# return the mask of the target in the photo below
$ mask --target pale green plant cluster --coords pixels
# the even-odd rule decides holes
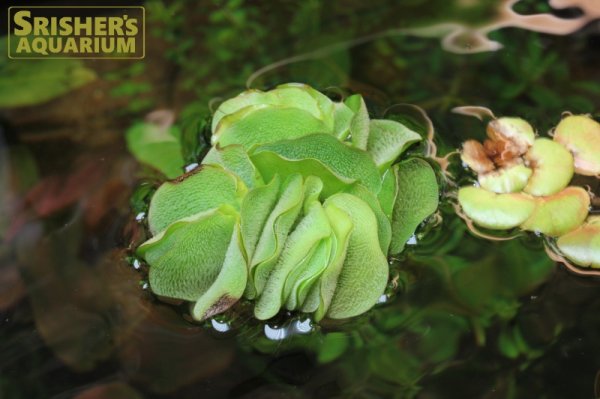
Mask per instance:
[[[487,127],[488,138],[483,144],[473,140],[464,143],[461,155],[463,162],[477,173],[478,184],[460,188],[458,195],[459,202],[466,216],[479,226],[490,229],[505,230],[517,228],[542,234],[556,240],[557,247],[568,259],[580,266],[600,268],[600,216],[589,215],[591,202],[589,192],[581,187],[569,185],[575,174],[600,178],[600,124],[586,115],[569,115],[560,121],[554,130],[553,138],[537,137],[531,125],[522,119],[507,117],[492,120]]]
[[[434,171],[426,161],[416,158],[396,162],[407,148],[422,137],[399,122],[370,118],[365,103],[359,94],[338,102],[305,85],[286,84],[269,91],[249,90],[221,104],[214,114],[212,125],[212,147],[198,168],[160,186],[151,199],[148,214],[149,229],[153,237],[141,245],[136,252],[148,262],[150,289],[159,296],[191,302],[191,314],[198,321],[223,312],[243,298],[254,301],[254,317],[264,320],[274,316],[282,309],[312,313],[315,319],[352,317],[366,312],[378,302],[388,285],[388,255],[400,253],[419,224],[436,210],[438,203],[438,186]]]

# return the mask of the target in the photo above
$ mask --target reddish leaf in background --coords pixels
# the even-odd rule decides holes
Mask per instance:
[[[83,165],[74,169],[74,172],[66,176],[52,175],[47,177],[42,180],[31,189],[26,196],[25,201],[27,205],[33,209],[38,216],[44,217],[48,216],[73,204],[87,195],[97,186],[104,176],[106,172],[106,165],[94,162],[86,161]]]
[[[81,207],[86,225],[93,228],[97,226],[106,215],[113,209],[122,209],[128,198],[130,190],[135,182],[134,163],[126,158],[101,158],[95,156],[90,160],[86,160],[76,163],[72,173],[65,175],[54,174],[44,178],[28,191],[23,201],[23,205],[20,210],[13,218],[7,236],[10,240],[28,220],[47,217],[77,204]],[[97,159],[107,159],[103,162],[98,162]]]
[[[142,399],[142,396],[135,390],[127,384],[120,382],[114,382],[95,386],[90,388],[89,388],[75,396],[73,399]]]
[[[16,303],[25,296],[25,287],[19,273],[18,269],[15,264],[10,263],[8,264],[3,264],[0,268],[0,312],[5,311],[12,307]]]

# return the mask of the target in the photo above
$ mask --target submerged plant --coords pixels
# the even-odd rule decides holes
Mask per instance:
[[[560,251],[573,262],[583,267],[600,267],[600,234],[597,217],[592,216],[585,222],[590,210],[590,194],[583,188],[569,185],[574,174],[600,177],[600,124],[586,115],[571,115],[564,118],[555,129],[554,139],[535,137],[533,129],[526,121],[518,118],[501,118],[492,120],[487,127],[488,139],[482,144],[471,139],[464,143],[461,158],[468,167],[477,173],[478,186],[462,187],[458,193],[458,200],[466,216],[479,226],[495,230],[504,230],[516,228],[543,234],[555,240]]]
[[[198,168],[160,186],[152,197],[148,213],[149,230],[153,236],[136,250],[148,262],[150,289],[159,296],[192,302],[192,318],[202,320],[223,312],[242,298],[253,300],[255,317],[262,320],[272,318],[282,309],[312,313],[315,319],[352,317],[367,311],[377,303],[388,283],[388,256],[401,252],[419,224],[437,209],[438,187],[434,171],[426,161],[416,157],[395,163],[406,148],[422,139],[420,135],[396,121],[371,119],[361,95],[353,95],[338,103],[304,84],[285,84],[266,92],[250,90],[222,103],[214,115],[212,125],[212,147]]]

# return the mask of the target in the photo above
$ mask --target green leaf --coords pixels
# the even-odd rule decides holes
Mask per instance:
[[[557,241],[557,245],[560,250],[566,257],[580,266],[587,267],[600,268],[600,216],[590,216],[584,225],[560,237]]]
[[[520,225],[527,220],[532,213],[535,207],[535,200],[527,194],[517,193],[497,194],[481,188],[472,186],[460,188],[458,194],[458,200],[465,214],[476,224],[482,227],[499,230],[511,229]]]
[[[210,287],[198,300],[193,307],[191,313],[195,320],[204,320],[225,311],[239,300],[243,294],[247,283],[248,268],[242,252],[240,236],[239,226],[236,222],[229,244],[222,267],[215,281]]]
[[[381,189],[377,195],[379,201],[382,209],[387,218],[391,221],[393,213],[393,209],[396,199],[398,193],[398,189],[397,176],[394,170],[388,169],[384,174],[382,178],[382,185]]]
[[[333,241],[331,246],[332,252],[330,256],[328,266],[322,274],[318,283],[313,286],[306,299],[302,307],[302,311],[307,312],[315,312],[315,320],[320,321],[327,313],[336,290],[338,279],[346,258],[347,251],[350,240],[350,236],[354,228],[354,224],[348,213],[331,203],[325,207],[325,211],[332,229],[333,233],[331,237]]]
[[[11,60],[6,57],[8,40],[5,36],[0,39],[0,52],[4,55],[0,60],[0,107],[5,108],[36,105],[43,103],[60,96],[94,81],[97,77],[95,71],[85,67],[83,60],[71,59],[56,59],[48,60],[44,59],[38,60],[33,59],[17,61]]]
[[[546,196],[556,194],[568,185],[574,173],[574,159],[570,152],[562,145],[555,141],[545,138],[538,138],[526,154],[525,158],[534,170],[532,175],[523,191],[535,196]]]
[[[268,278],[280,255],[288,235],[302,208],[304,197],[304,188],[302,178],[299,174],[288,176],[284,182],[278,195],[278,200],[265,223],[252,258],[250,264],[250,270],[252,278],[254,282],[254,287],[250,287],[247,293],[248,298],[253,298],[254,293],[260,295],[264,288]]]
[[[157,295],[195,302],[205,294],[217,278],[222,268],[233,232],[237,217],[234,208],[224,206],[219,208],[202,212],[190,217],[184,218],[173,223],[163,232],[142,244],[138,249],[138,254],[143,257],[150,266],[149,277],[151,289]]]
[[[232,144],[239,144],[249,149],[254,145],[268,143],[284,139],[292,139],[315,133],[326,133],[330,131],[323,121],[315,117],[302,109],[263,105],[254,105],[242,109],[233,114],[227,115],[222,119],[213,135],[213,144],[219,144],[223,147]]]
[[[354,147],[364,150],[367,150],[367,145],[370,133],[370,124],[368,111],[363,98],[361,95],[356,94],[346,98],[344,102],[354,113],[350,126],[351,141]]]
[[[218,165],[235,174],[244,182],[247,187],[251,189],[255,186],[255,183],[262,183],[260,178],[245,149],[239,145],[230,145],[225,147],[220,147],[218,146],[211,148],[204,158],[202,164]]]
[[[333,102],[323,94],[304,84],[291,83],[278,86],[276,89],[267,92],[263,92],[258,90],[248,90],[231,99],[223,102],[215,112],[212,123],[212,132],[217,132],[220,121],[226,116],[233,114],[249,106],[264,105],[280,107],[297,108],[307,112],[317,119],[322,120],[329,129],[333,130]]]
[[[138,161],[154,168],[161,172],[170,179],[174,178],[182,174],[184,165],[181,144],[179,139],[181,134],[178,128],[174,126],[166,128],[158,126],[154,124],[144,122],[135,124],[127,130],[126,135],[127,146],[130,152],[135,156]]]
[[[317,266],[326,267],[328,251],[315,251],[320,243],[331,234],[331,229],[326,215],[320,203],[314,201],[309,212],[300,220],[297,226],[290,234],[286,241],[280,257],[269,275],[263,290],[255,306],[254,312],[256,319],[265,320],[275,316],[287,298],[284,288],[289,275],[296,268],[305,268],[310,269],[314,267],[311,263],[315,257],[310,255],[317,255],[316,260],[322,264]]]
[[[304,191],[304,199],[303,212],[308,213],[313,202],[318,201],[321,193],[323,189],[323,184],[322,180],[315,176],[310,176],[306,177],[304,184],[305,184]]]
[[[379,241],[380,246],[383,253],[387,254],[392,237],[392,233],[390,220],[384,213],[377,197],[370,191],[360,184],[356,184],[344,191],[359,198],[368,204],[376,217]]]
[[[334,103],[334,135],[340,140],[345,140],[350,133],[351,125],[355,115],[353,111],[349,107],[343,103]]]
[[[420,159],[411,159],[394,165],[394,170],[397,175],[398,191],[392,217],[392,237],[390,249],[390,254],[399,254],[404,248],[405,244],[414,233],[419,224],[437,210],[439,199],[438,185],[434,171],[428,163]]]
[[[300,263],[291,271],[286,280],[283,291],[283,295],[286,299],[286,308],[291,311],[296,309],[303,305],[313,286],[318,280],[329,264],[329,260],[332,253],[332,246],[334,241],[331,235],[320,241],[311,253],[308,261]]]
[[[377,220],[368,204],[362,200],[350,194],[341,193],[331,196],[325,203],[325,207],[334,206],[346,213],[350,218],[354,227],[350,235],[345,258],[337,281],[337,285],[327,313],[328,317],[336,319],[352,317],[365,312],[374,306],[384,292],[388,278],[388,264],[386,255],[380,250],[377,228]]]
[[[367,151],[368,149],[380,171],[385,171],[411,144],[421,141],[421,136],[400,123],[392,120],[370,120],[369,132]]]
[[[312,97],[316,103],[319,113],[314,114],[317,118],[322,120],[328,128],[330,130],[334,129],[335,122],[334,119],[335,103],[328,97],[319,91],[305,84],[297,83],[288,83],[277,86],[277,89],[302,89]]]
[[[506,193],[521,192],[527,184],[533,172],[532,170],[521,163],[502,168],[497,170],[479,174],[478,179],[480,186],[485,189],[497,193]]]
[[[291,140],[283,140],[257,147],[251,152],[250,157],[265,180],[269,180],[276,173],[285,176],[295,173],[299,173],[305,176],[313,175],[319,177],[324,183],[323,193],[326,197],[340,191],[352,183],[358,181],[374,193],[379,192],[381,183],[378,171],[373,161],[367,153],[361,150],[347,146],[329,134],[315,134]]]
[[[251,190],[244,198],[241,207],[241,227],[242,239],[248,259],[253,259],[256,246],[263,230],[264,226],[276,203],[281,185],[280,175],[276,175],[267,185],[258,187]]]
[[[573,115],[563,118],[555,129],[554,140],[563,145],[574,154],[574,162],[575,172],[579,174],[591,176],[600,176],[600,123],[585,115]]]
[[[580,187],[570,186],[556,194],[545,197],[535,197],[535,207],[531,215],[520,227],[526,230],[541,233],[548,236],[557,237],[567,233],[575,229],[581,225],[588,215],[590,204],[590,197],[587,191]]]
[[[150,204],[148,214],[148,220],[150,231],[155,235],[162,231],[173,222],[219,206],[225,204],[238,208],[242,198],[247,190],[243,182],[231,173],[218,166],[205,165],[175,180],[166,182],[161,185],[155,193]]]
[[[319,352],[317,357],[318,363],[328,363],[333,361],[342,355],[346,351],[350,344],[350,340],[347,333],[343,332],[333,332],[325,335],[323,340],[319,347]]]

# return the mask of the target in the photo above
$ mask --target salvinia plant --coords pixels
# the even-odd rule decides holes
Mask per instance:
[[[222,103],[214,114],[212,122],[212,147],[198,168],[162,184],[152,196],[148,212],[148,224],[151,237],[136,250],[149,265],[149,286],[156,296],[189,301],[193,318],[200,321],[225,311],[240,300],[253,301],[255,318],[263,320],[276,316],[281,309],[310,313],[316,321],[325,317],[336,319],[357,316],[371,309],[385,292],[389,274],[388,256],[400,253],[419,225],[437,209],[438,187],[434,171],[427,161],[418,157],[398,160],[408,147],[422,140],[421,136],[397,121],[370,119],[364,100],[359,94],[338,102],[306,85],[285,84],[269,91],[248,90]]]
[[[487,126],[487,140],[483,143],[472,140],[465,141],[461,153],[462,162],[477,174],[477,183],[459,189],[458,199],[465,216],[481,227],[494,230],[510,230],[516,228],[541,234],[567,259],[581,267],[600,268],[600,216],[590,214],[590,193],[583,187],[571,185],[575,174],[600,178],[600,124],[586,115],[568,115],[554,128],[553,137],[537,137],[531,125],[521,118],[505,117],[492,120]]]

